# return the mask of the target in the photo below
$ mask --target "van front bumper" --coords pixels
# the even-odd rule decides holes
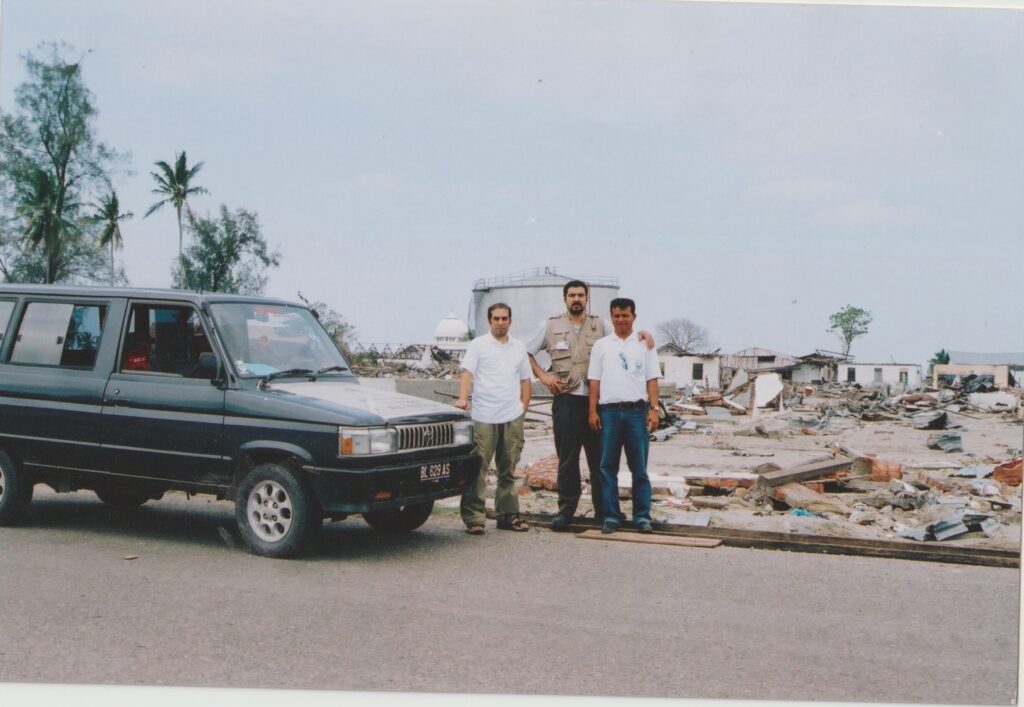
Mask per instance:
[[[355,514],[420,503],[458,495],[477,480],[481,459],[474,452],[455,457],[411,461],[403,464],[357,469],[345,469],[303,465],[307,478],[325,514]]]

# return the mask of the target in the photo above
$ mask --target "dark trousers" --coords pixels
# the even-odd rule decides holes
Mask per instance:
[[[559,513],[571,519],[575,514],[582,491],[581,474],[579,460],[581,447],[585,452],[590,473],[591,495],[596,517],[603,518],[603,513],[600,466],[601,460],[601,434],[591,430],[588,424],[588,397],[569,394],[561,394],[554,397],[552,404],[554,439],[559,463],[557,476],[558,504]]]

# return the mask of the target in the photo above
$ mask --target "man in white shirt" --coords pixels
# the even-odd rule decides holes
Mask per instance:
[[[472,387],[473,400],[470,412],[474,425],[474,438],[481,461],[480,473],[475,484],[464,491],[460,505],[461,516],[470,535],[483,535],[485,523],[485,499],[487,470],[493,457],[497,462],[497,485],[495,493],[495,513],[499,529],[523,532],[530,528],[519,515],[518,497],[515,493],[513,473],[523,447],[523,422],[531,395],[531,372],[523,342],[508,335],[511,322],[511,308],[505,303],[495,303],[488,308],[489,332],[471,341],[461,363],[460,392],[454,406],[470,410],[469,394]]]
[[[601,474],[605,517],[601,533],[614,533],[624,519],[619,502],[617,478],[623,447],[632,477],[632,507],[634,528],[643,533],[652,532],[651,517],[651,486],[646,468],[650,434],[659,423],[657,379],[661,376],[656,352],[646,348],[633,331],[636,312],[634,300],[616,297],[609,305],[614,333],[599,340],[593,345],[588,372],[589,388],[589,410],[588,421],[592,429],[602,432]]]

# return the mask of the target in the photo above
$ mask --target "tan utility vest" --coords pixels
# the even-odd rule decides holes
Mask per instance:
[[[579,332],[574,331],[574,325],[566,313],[548,319],[546,333],[545,348],[551,359],[550,371],[563,383],[563,392],[574,392],[586,380],[592,347],[597,340],[605,336],[605,324],[598,316],[586,315]]]

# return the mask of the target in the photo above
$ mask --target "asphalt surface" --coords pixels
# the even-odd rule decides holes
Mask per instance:
[[[451,512],[438,513],[416,533],[392,537],[372,530],[357,517],[326,526],[313,556],[299,560],[270,560],[247,554],[238,543],[230,504],[175,494],[130,512],[112,513],[89,492],[58,495],[37,486],[31,526],[0,530],[0,681],[21,682],[292,688],[377,691],[1010,704],[1017,690],[1019,571],[907,561],[727,548],[703,549],[583,540],[537,528],[522,534],[489,529],[483,537],[469,537]]]

